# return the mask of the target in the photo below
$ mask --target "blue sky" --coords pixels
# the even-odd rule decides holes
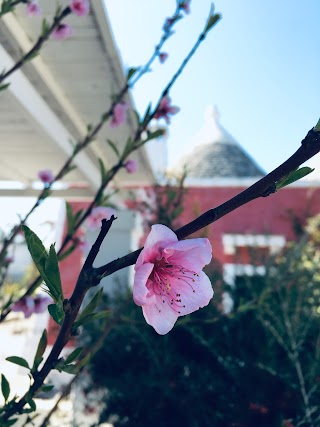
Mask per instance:
[[[204,112],[208,105],[216,104],[220,111],[222,124],[266,171],[270,171],[297,149],[301,140],[316,123],[320,115],[320,58],[319,51],[320,29],[319,23],[320,1],[276,0],[263,1],[251,0],[216,0],[214,9],[224,17],[210,33],[177,83],[170,93],[173,103],[181,108],[180,113],[173,117],[168,141],[169,155],[169,164],[173,164],[185,149],[202,125]],[[144,63],[161,36],[163,21],[175,10],[175,0],[108,0],[106,4],[112,27],[125,67],[137,66]],[[137,109],[144,111],[149,101],[156,102],[162,88],[168,81],[196,39],[204,24],[211,5],[210,0],[191,0],[191,13],[176,25],[176,34],[167,43],[163,50],[169,53],[169,58],[163,66],[156,62],[151,73],[138,85],[133,94]]]

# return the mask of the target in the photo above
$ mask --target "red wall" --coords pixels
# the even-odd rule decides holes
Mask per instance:
[[[213,247],[213,256],[222,264],[231,260],[224,254],[222,242],[222,234],[277,234],[284,235],[287,240],[293,240],[295,236],[292,225],[291,212],[304,223],[306,218],[314,215],[320,212],[320,188],[304,188],[295,187],[282,190],[265,198],[259,198],[234,211],[197,233],[197,236],[204,236],[209,238]],[[244,187],[199,187],[197,188],[189,188],[185,196],[184,209],[179,222],[183,225],[191,221],[204,212],[225,202],[242,191]],[[65,297],[70,298],[82,265],[82,253],[78,248],[65,260],[60,263],[62,283]],[[49,343],[54,342],[57,326],[50,320]],[[87,206],[89,202],[71,202],[72,207],[76,211]]]
[[[210,240],[213,246],[213,256],[223,263],[227,260],[223,254],[222,239],[223,233],[240,234],[280,234],[285,236],[287,240],[293,240],[295,236],[293,231],[292,222],[290,211],[304,223],[306,218],[312,216],[320,212],[320,188],[308,188],[294,187],[292,188],[283,189],[276,193],[264,198],[257,199],[228,214],[214,223],[208,226],[204,231],[197,233],[197,235],[206,235]],[[183,224],[187,223],[206,211],[220,205],[240,192],[245,188],[241,187],[226,188],[224,187],[200,187],[196,188],[188,188],[184,204],[185,208],[180,221]]]

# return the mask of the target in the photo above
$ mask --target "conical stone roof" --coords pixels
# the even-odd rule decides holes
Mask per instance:
[[[185,156],[182,160],[182,164],[187,166],[188,177],[193,178],[259,178],[265,175],[264,171],[260,168],[243,148],[238,143],[221,125],[219,121],[219,115],[216,108],[209,107],[205,115],[205,124],[201,131],[201,143],[196,146],[191,153]]]

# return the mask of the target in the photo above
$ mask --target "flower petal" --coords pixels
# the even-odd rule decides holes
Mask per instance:
[[[151,231],[148,236],[145,243],[144,248],[140,254],[138,258],[135,266],[135,270],[141,267],[142,263],[155,261],[159,254],[158,247],[164,247],[178,241],[176,234],[172,230],[165,226],[160,224],[156,224],[151,227]]]
[[[195,277],[194,282],[191,282],[191,285],[182,280],[175,279],[171,280],[172,285],[174,286],[174,290],[181,295],[181,303],[184,307],[179,308],[180,313],[179,314],[180,316],[189,314],[209,304],[210,301],[213,296],[213,291],[212,286],[210,280],[206,274],[202,272],[200,272],[198,277]]]
[[[192,271],[198,272],[202,270],[205,265],[209,264],[212,258],[212,248],[210,243],[208,239],[204,238],[199,238],[195,239],[190,239],[177,242],[173,244],[167,245],[164,252],[170,254],[167,259],[169,263],[180,265]]]
[[[173,115],[178,113],[180,110],[180,108],[176,106],[170,106],[168,109],[168,113]]]
[[[155,265],[151,263],[145,263],[140,267],[136,270],[134,278],[133,293],[133,298],[135,303],[140,306],[141,306],[155,302],[152,299],[147,297],[149,290],[147,287],[147,282],[150,275]]]
[[[144,317],[147,323],[153,327],[158,334],[163,335],[169,332],[173,327],[179,315],[167,304],[163,304],[160,299],[159,304],[147,305],[142,307]]]

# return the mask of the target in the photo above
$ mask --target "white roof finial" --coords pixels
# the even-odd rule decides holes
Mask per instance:
[[[221,143],[238,144],[235,140],[224,128],[220,123],[220,113],[218,107],[215,105],[211,105],[206,108],[205,113],[205,122],[202,131],[204,138],[200,138],[198,145],[205,143],[212,143],[217,142]]]
[[[219,123],[220,119],[220,113],[217,106],[215,105],[209,105],[205,111],[205,122],[210,122],[214,121],[217,125]]]

